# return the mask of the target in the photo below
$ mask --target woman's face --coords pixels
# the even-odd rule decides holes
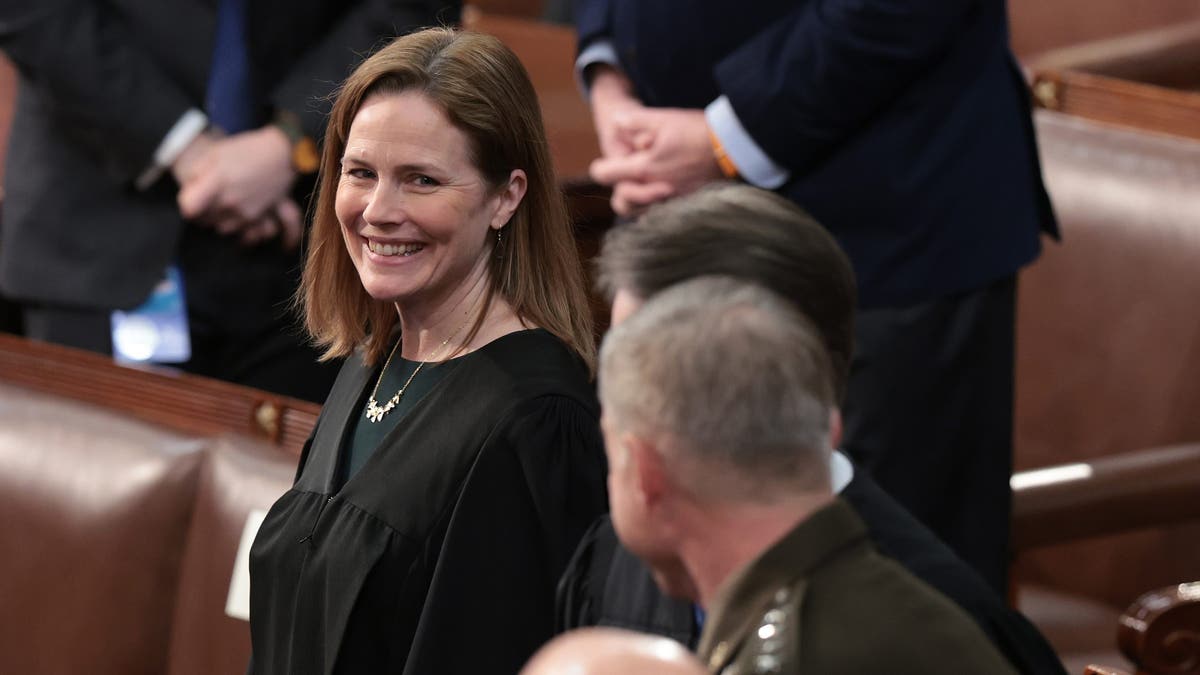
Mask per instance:
[[[335,202],[335,212],[342,227],[344,241],[365,289],[374,299],[395,302],[398,309],[431,312],[460,299],[468,289],[486,279],[494,232],[506,224],[525,193],[525,173],[514,169],[506,185],[490,187],[471,161],[467,136],[449,122],[440,107],[418,92],[371,95],[357,112],[347,137]]]

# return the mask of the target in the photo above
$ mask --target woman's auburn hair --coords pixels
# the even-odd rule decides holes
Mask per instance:
[[[493,36],[434,27],[398,38],[362,62],[338,90],[324,138],[313,219],[297,301],[310,335],[323,350],[322,360],[347,356],[362,347],[364,364],[373,365],[384,358],[399,318],[392,303],[373,299],[364,289],[345,245],[334,207],[341,170],[340,166],[351,124],[365,101],[373,95],[417,91],[441,108],[452,124],[467,136],[473,163],[493,189],[501,189],[514,169],[525,170],[528,189],[488,259],[489,284],[484,307],[463,344],[475,337],[497,292],[512,306],[520,320],[542,327],[567,344],[594,374],[596,356],[595,337],[583,272],[564,198],[556,182],[536,94],[525,70],[511,50]]]

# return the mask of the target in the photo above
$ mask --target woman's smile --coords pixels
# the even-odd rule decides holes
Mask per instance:
[[[368,239],[367,242],[368,249],[375,255],[385,257],[397,257],[395,256],[409,257],[423,250],[424,244],[389,244]]]

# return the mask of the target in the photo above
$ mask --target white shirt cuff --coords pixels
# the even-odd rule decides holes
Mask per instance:
[[[146,190],[155,183],[158,179],[174,162],[194,139],[198,137],[207,128],[209,119],[200,109],[189,109],[177,121],[163,138],[153,155],[153,164],[145,169],[134,182],[138,190]]]
[[[741,177],[750,184],[767,189],[775,189],[783,185],[790,176],[790,172],[770,158],[757,144],[742,125],[728,98],[722,95],[707,106],[705,112],[707,123],[722,145],[726,154],[735,165]]]
[[[608,64],[620,70],[620,63],[613,43],[608,40],[599,40],[594,42],[581,52],[575,62],[575,76],[577,84],[585,99],[590,98],[590,87],[583,75],[588,66],[596,64]]]

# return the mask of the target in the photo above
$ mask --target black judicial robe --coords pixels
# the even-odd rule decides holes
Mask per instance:
[[[338,462],[352,416],[359,415],[378,372],[352,357],[340,374],[302,459],[295,485],[270,509],[251,551],[252,673],[514,673],[553,632],[554,585],[585,528],[606,508],[605,467],[596,400],[584,366],[559,340],[542,329],[512,333],[442,366],[452,368],[425,397],[412,406],[366,463],[338,490]]]

